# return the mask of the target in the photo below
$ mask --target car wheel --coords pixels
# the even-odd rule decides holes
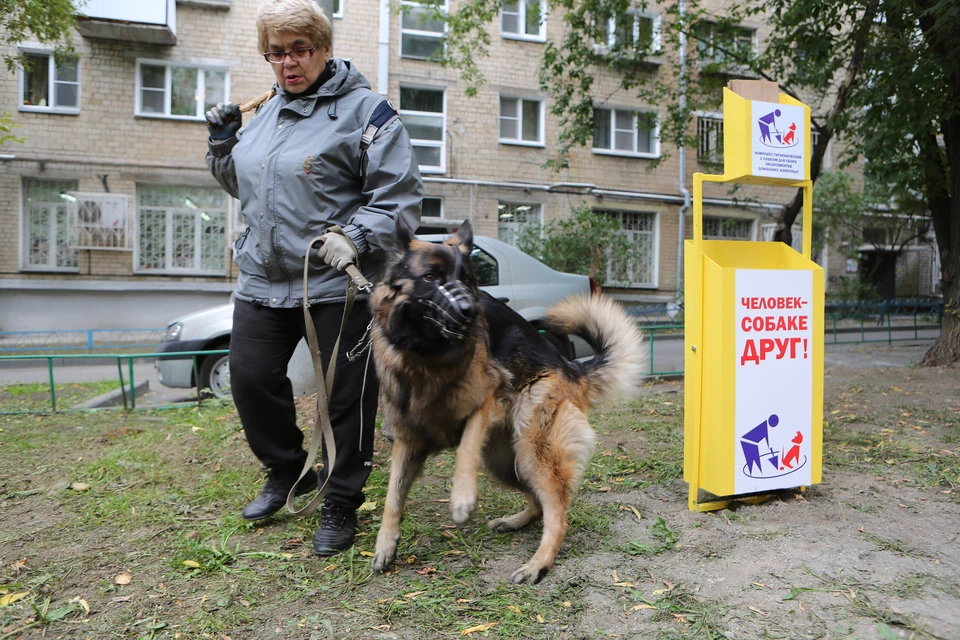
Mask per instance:
[[[218,398],[223,398],[231,396],[230,383],[229,354],[220,354],[222,355],[210,356],[204,359],[199,370],[199,375],[201,387],[208,390],[212,395]]]
[[[572,345],[569,339],[565,336],[558,336],[546,331],[541,331],[541,333],[547,341],[551,343],[566,359],[571,359],[572,353]]]

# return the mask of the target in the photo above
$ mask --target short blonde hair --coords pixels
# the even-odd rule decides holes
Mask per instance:
[[[256,20],[260,53],[267,52],[269,32],[283,32],[307,36],[322,49],[332,46],[332,26],[328,18],[315,0],[264,0],[259,7]]]

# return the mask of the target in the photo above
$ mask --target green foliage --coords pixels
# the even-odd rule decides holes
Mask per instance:
[[[517,247],[556,270],[592,276],[601,285],[605,284],[608,263],[619,265],[627,264],[635,257],[636,249],[624,234],[618,219],[596,212],[583,203],[579,208],[575,209],[570,218],[551,221],[547,225],[531,224],[521,229],[517,239]]]
[[[75,57],[76,53],[73,46],[72,31],[76,23],[75,12],[77,8],[72,0],[0,0],[0,44],[11,47],[15,47],[28,40],[35,40],[44,45],[55,45],[55,54],[58,60]],[[22,55],[8,53],[3,56],[4,64],[12,74],[18,66],[26,66]],[[75,3],[82,7],[86,0]]]
[[[625,549],[628,554],[648,557],[657,555],[674,548],[679,539],[679,534],[675,531],[670,529],[662,516],[658,516],[657,520],[650,528],[651,535],[658,541],[654,544],[645,543],[631,540],[627,544]]]
[[[5,112],[0,112],[0,148],[6,142],[23,143],[25,139],[17,136],[13,134],[13,130],[21,126],[19,123],[14,122],[12,114]]]

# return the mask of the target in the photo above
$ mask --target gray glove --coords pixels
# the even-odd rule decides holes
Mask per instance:
[[[242,116],[239,105],[235,103],[231,103],[225,104],[221,102],[214,107],[206,112],[205,116],[211,140],[226,140],[233,137],[242,126]]]
[[[347,265],[353,263],[355,258],[355,250],[349,239],[342,235],[328,232],[322,236],[324,241],[318,250],[318,255],[325,263],[334,267],[339,271],[343,271]]]

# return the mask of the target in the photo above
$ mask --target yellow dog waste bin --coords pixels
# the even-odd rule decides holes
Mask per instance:
[[[685,241],[685,387],[684,476],[689,485],[689,508],[698,511],[724,508],[731,500],[760,501],[772,490],[808,486],[821,481],[823,392],[824,270],[811,260],[812,183],[809,179],[809,108],[778,91],[775,83],[736,80],[732,89],[724,89],[724,176],[695,174],[693,196],[693,241]],[[702,191],[704,182],[765,184],[804,189],[802,254],[781,242],[704,241],[702,237]],[[700,490],[711,493],[716,498],[700,503]]]

